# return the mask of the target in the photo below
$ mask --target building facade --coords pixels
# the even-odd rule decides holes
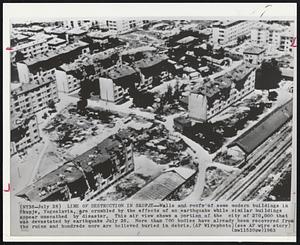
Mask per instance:
[[[288,53],[292,52],[292,46],[291,48],[293,37],[295,36],[293,33],[292,26],[285,26],[278,24],[272,24],[272,25],[264,23],[258,23],[260,24],[251,29],[251,43],[254,45],[258,45],[263,47],[267,47],[270,52],[277,50],[283,51],[287,53]]]
[[[243,53],[243,56],[245,61],[251,63],[249,64],[259,65],[263,61],[266,50],[266,49],[258,47],[252,46],[253,47],[246,48]]]
[[[126,175],[134,170],[133,145],[131,140],[127,131],[121,131],[107,138],[96,146],[69,162],[64,164],[58,168],[44,176],[31,185],[25,188],[17,194],[17,196],[33,202],[52,201],[67,201],[73,198],[79,197],[82,199],[88,200],[92,199],[94,195],[103,191],[111,185]]]
[[[188,104],[189,118],[195,121],[203,122],[209,120],[222,111],[227,108],[232,104],[254,91],[255,87],[255,69],[254,67],[244,63],[239,66],[230,72],[220,77],[213,80],[208,79],[204,79],[198,87],[191,91],[188,100]]]
[[[21,61],[17,63],[17,67],[19,79],[20,83],[28,83],[32,82],[36,80],[43,79],[43,77],[50,76],[55,77],[55,69],[61,65],[65,63],[70,63],[79,58],[82,58],[89,53],[89,44],[79,41],[57,50],[52,50],[52,51],[42,55],[40,55],[34,58]]]
[[[251,21],[247,21],[239,20],[237,21],[223,21],[213,24],[212,31],[212,39],[214,43],[225,44],[226,44],[232,41],[236,41],[239,36],[250,35],[251,29],[254,26],[255,22]]]
[[[47,77],[49,78],[43,80],[39,80],[34,83],[30,83],[20,84],[15,88],[11,90],[11,112],[22,113],[27,115],[31,115],[41,110],[45,109],[50,101],[58,102],[59,100],[56,82],[52,77]]]

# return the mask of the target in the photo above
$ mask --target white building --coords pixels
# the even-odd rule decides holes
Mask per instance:
[[[201,122],[206,121],[210,119],[240,99],[244,97],[255,90],[255,68],[246,63],[244,63],[239,66],[233,70],[218,78],[213,80],[205,79],[200,82],[199,86],[192,91],[191,92],[188,99],[188,106],[189,116],[192,120]]]
[[[143,25],[143,21],[141,20],[133,20],[123,19],[119,19],[117,20],[107,20],[106,23],[108,29],[118,34],[123,34],[131,31],[142,26]]]
[[[253,46],[246,48],[243,52],[244,60],[250,63],[251,64],[258,65],[263,61],[266,50],[267,49],[259,47]]]
[[[65,39],[57,38],[58,37],[54,38],[48,42],[49,51],[50,50],[57,50],[63,48],[67,46],[67,41]]]
[[[251,28],[255,25],[255,21],[249,21],[240,20],[236,21],[223,21],[213,24],[212,31],[212,39],[214,43],[226,44],[233,41],[236,41],[239,36],[248,35],[250,35]]]
[[[94,67],[89,61],[85,61],[77,60],[74,62],[69,64],[65,64],[61,65],[57,70],[56,68],[55,74],[57,85],[58,90],[59,92],[70,93],[80,88],[80,84],[83,80],[84,78],[83,74],[84,74],[95,79],[95,72]],[[86,69],[88,67],[91,69]]]
[[[121,101],[128,94],[130,86],[132,89],[140,80],[139,74],[138,74],[136,70],[135,70],[129,66],[122,66],[109,71],[106,77],[100,77],[99,79],[100,95],[100,99],[111,102],[115,102],[117,103]]]
[[[11,92],[11,100],[10,98],[11,106],[11,112],[22,113],[28,115],[30,115],[39,111],[45,109],[50,101],[58,102],[59,98],[58,97],[58,93],[56,83],[56,81],[50,76],[37,80],[33,83],[17,84],[15,88],[12,87]]]
[[[257,45],[261,46],[266,47],[269,52],[273,52],[277,49],[288,53],[293,51],[291,46],[294,35],[294,31],[292,30],[293,26],[284,26],[279,24],[273,23],[272,25],[264,23],[260,23],[256,27],[252,28],[251,33],[251,42],[253,45]]]
[[[19,78],[20,83],[29,83],[42,78],[50,75],[55,76],[55,69],[61,65],[65,63],[70,63],[77,59],[82,57],[89,53],[89,44],[80,41],[59,49],[50,51],[45,54],[38,56],[34,58],[25,60],[17,63],[17,67]]]
[[[20,113],[14,113],[12,114],[11,115],[11,126],[10,130],[11,134],[10,151],[11,156],[12,155],[27,148],[41,140],[36,116],[34,115],[29,116],[24,118],[24,116],[20,117]]]

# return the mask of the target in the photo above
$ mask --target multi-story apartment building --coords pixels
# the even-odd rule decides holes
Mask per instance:
[[[118,34],[123,34],[131,31],[135,29],[136,28],[140,27],[143,25],[143,21],[141,20],[132,20],[124,19],[120,19],[118,20],[107,20],[106,24],[108,29]]]
[[[292,47],[291,47],[293,36],[294,38],[292,27],[280,25],[275,23],[271,24],[263,23],[259,23],[258,25],[251,29],[251,42],[253,45],[257,45],[261,46],[266,47],[268,51],[272,52],[278,49],[285,52],[292,52]]]
[[[248,63],[244,63],[239,66],[231,71],[220,77],[213,79],[215,80],[205,79],[200,82],[198,87],[191,91],[188,100],[188,106],[189,116],[192,120],[201,122],[206,121],[210,119],[237,101],[255,90],[255,68]]]
[[[23,59],[26,59],[36,57],[43,54],[47,53],[49,50],[48,41],[53,38],[42,38],[34,40],[30,39],[28,40],[30,41],[16,46],[14,47],[13,48],[11,52],[11,62],[14,63],[19,60],[15,60],[18,59],[20,59],[16,56],[18,52],[19,53],[21,54]]]
[[[96,74],[100,75],[101,76],[108,72],[109,71],[121,66],[122,65],[122,61],[119,55],[119,50],[115,48],[111,48],[104,51],[103,52],[95,53],[91,55],[91,59],[94,65]]]
[[[84,27],[89,28],[93,26],[100,25],[101,23],[102,22],[98,20],[94,20],[88,19],[90,20],[75,19],[71,19],[73,20],[64,20],[62,24],[64,28],[77,28]]]
[[[124,65],[120,67],[115,67],[111,70],[107,72],[106,76],[101,77],[99,78],[100,96],[101,99],[106,101],[118,103],[121,102],[128,93],[130,89],[134,89],[136,84],[139,84],[141,79],[138,72],[131,67]]]
[[[49,51],[50,50],[57,50],[63,48],[67,46],[67,41],[65,39],[57,38],[58,37],[54,38],[48,42]]]
[[[250,35],[251,29],[255,24],[255,22],[253,21],[249,21],[239,20],[237,21],[223,21],[213,24],[212,29],[212,39],[214,43],[226,44],[232,41],[236,41],[239,36],[247,35]]]
[[[47,54],[40,55],[34,58],[25,60],[17,63],[18,74],[19,76],[19,81],[22,83],[29,83],[40,78],[50,75],[55,76],[55,69],[63,64],[72,62],[77,59],[82,57],[89,53],[89,46],[87,43],[80,41],[69,45],[63,48],[57,50],[53,50],[46,53]]]
[[[251,64],[258,65],[263,61],[266,50],[267,49],[255,46],[253,46],[246,48],[243,52],[243,56],[245,61],[249,62]]]
[[[168,56],[166,55],[155,55],[157,56],[148,57],[144,59],[139,60],[134,63],[134,66],[139,73],[141,78],[141,80],[136,83],[135,86],[138,90],[145,90],[152,87],[152,84],[155,79],[158,80],[158,83],[165,80],[169,77],[169,69]]]
[[[74,159],[42,177],[31,185],[25,188],[16,195],[33,202],[50,201],[66,201],[76,197],[84,198],[88,200],[93,197],[93,193],[97,193],[101,192],[126,175],[134,170],[133,145],[128,132],[124,130],[107,138],[96,146]],[[89,190],[89,196],[85,195]]]
[[[84,37],[86,36],[88,31],[86,30],[88,29],[80,28],[74,28],[70,30],[69,29],[66,33],[67,35],[67,39],[69,43],[73,43],[79,41]]]
[[[91,75],[95,80],[95,70],[93,65],[89,60],[87,61],[76,60],[75,62],[68,64],[64,64],[59,67],[55,72],[57,87],[59,92],[70,93],[80,88],[80,84],[83,80],[84,79],[84,75],[90,77],[91,79]]]
[[[39,111],[46,108],[50,101],[58,102],[58,93],[56,83],[52,76],[48,76],[35,80],[35,82],[29,83],[18,84],[17,87],[11,89],[11,112],[22,113],[26,115],[30,115]]]
[[[97,42],[101,44],[105,44],[108,43],[110,38],[112,37],[116,37],[116,35],[110,31],[105,31],[107,32],[101,31],[93,31],[95,32],[91,32],[86,35],[91,38],[94,42]]]
[[[66,35],[67,29],[63,27],[45,27],[44,29],[44,33],[50,35],[55,36],[59,38],[67,40],[66,39]]]
[[[20,113],[13,112],[11,115],[11,129],[10,127],[11,134],[10,151],[11,155],[12,155],[27,148],[36,143],[41,139],[38,126],[37,119],[35,115],[25,116],[20,117]]]

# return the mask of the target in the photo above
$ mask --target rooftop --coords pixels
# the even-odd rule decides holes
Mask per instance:
[[[44,31],[45,33],[54,34],[63,34],[67,32],[67,31],[68,30],[63,27],[54,28],[52,27],[47,27],[43,29],[45,30]]]
[[[108,76],[109,77],[114,80],[117,79],[128,76],[129,76],[133,74],[137,72],[132,68],[133,67],[123,65],[122,67],[117,67],[112,70],[109,71]]]
[[[170,169],[170,171],[165,172],[160,175],[151,182],[144,187],[134,195],[133,195],[131,199],[136,200],[145,200],[150,201],[159,200],[163,200],[167,197],[174,191],[187,181],[190,178],[195,174],[194,170],[183,167],[178,168]]]
[[[231,87],[231,86],[233,82],[237,83],[250,74],[255,68],[255,67],[251,65],[246,63],[243,63],[237,67],[229,72],[221,76],[216,78],[213,80],[209,79],[202,82],[193,90],[193,93],[200,93],[208,97],[212,97],[221,91],[222,89]]]
[[[177,41],[177,43],[182,44],[190,43],[191,42],[198,39],[199,38],[197,38],[193,36],[188,36],[186,37],[181,39]]]
[[[19,95],[30,91],[38,88],[44,86],[44,85],[54,81],[54,79],[50,76],[40,77],[39,76],[38,80],[34,80],[37,82],[33,83],[23,83],[20,85],[15,87],[14,89],[12,88],[11,92],[17,95]]]
[[[95,61],[100,60],[104,60],[111,57],[112,55],[117,53],[118,52],[117,49],[111,48],[112,49],[108,49],[102,52],[96,53],[95,52],[92,56],[92,59]]]
[[[114,34],[111,33],[111,31],[105,31],[107,32],[99,31],[94,31],[96,32],[91,32],[86,35],[88,36],[95,39],[104,39]]]
[[[254,150],[271,136],[289,120],[292,118],[293,110],[293,104],[292,99],[280,107],[276,109],[269,114],[255,125],[240,136],[233,142],[228,145],[230,147],[237,145],[246,153],[249,154],[254,151]]]
[[[49,45],[55,46],[60,45],[68,42],[64,39],[58,38],[54,38],[48,42],[48,46]]]
[[[227,28],[228,28],[235,25],[239,24],[246,21],[242,20],[224,20],[226,21],[221,21],[214,24],[213,25],[214,27]]]
[[[77,70],[82,67],[85,66],[91,65],[93,63],[89,60],[82,60],[80,59],[68,64],[66,63],[60,66],[59,68],[60,68],[66,72],[73,71]]]
[[[142,47],[133,48],[127,49],[129,50],[125,50],[120,54],[123,55],[130,55],[140,52],[151,52],[156,51],[156,48],[155,47],[147,46],[140,46]]]
[[[52,50],[51,52],[47,52],[46,54],[40,55],[33,58],[27,59],[23,61],[22,62],[29,66],[32,65],[33,65],[41,61],[45,61],[50,59],[61,54],[65,54],[77,49],[77,48],[82,47],[88,47],[88,43],[82,42],[83,41],[79,41],[75,43],[74,43],[60,49],[56,50]]]
[[[160,55],[158,55],[146,58],[135,62],[135,65],[136,67],[141,69],[151,67],[160,63],[163,61],[164,61],[168,60],[168,56],[164,54]]]
[[[74,28],[72,29],[67,31],[67,34],[72,35],[83,35],[87,33],[87,30],[79,28]]]
[[[112,157],[109,156],[115,151],[119,151],[123,148],[122,141],[128,140],[128,132],[124,130],[118,133],[107,138],[99,144],[71,161],[64,164],[58,168],[42,177],[31,185],[28,186],[18,193],[17,192],[17,196],[27,196],[30,201],[40,201],[44,200],[48,197],[57,192],[64,189],[67,183],[72,183],[77,180],[83,177],[83,173],[78,166],[79,165],[84,172],[91,172],[96,165],[104,164],[108,160]]]
[[[254,54],[258,55],[266,51],[266,49],[261,47],[253,46],[246,48],[243,53],[246,54]]]

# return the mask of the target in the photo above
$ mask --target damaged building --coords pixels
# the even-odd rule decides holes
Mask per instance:
[[[64,164],[58,168],[47,174],[32,184],[28,186],[18,193],[17,196],[33,202],[50,201],[66,201],[72,198],[84,198],[87,192],[99,191],[103,191],[118,180],[134,170],[133,150],[133,146],[127,131],[123,130],[107,138],[96,146],[72,160]]]
[[[189,117],[193,120],[200,122],[206,121],[210,119],[237,101],[254,91],[255,87],[255,68],[249,64],[243,63],[231,71],[213,80],[209,79],[205,79],[199,83],[197,87],[192,90],[189,96],[188,103]]]

